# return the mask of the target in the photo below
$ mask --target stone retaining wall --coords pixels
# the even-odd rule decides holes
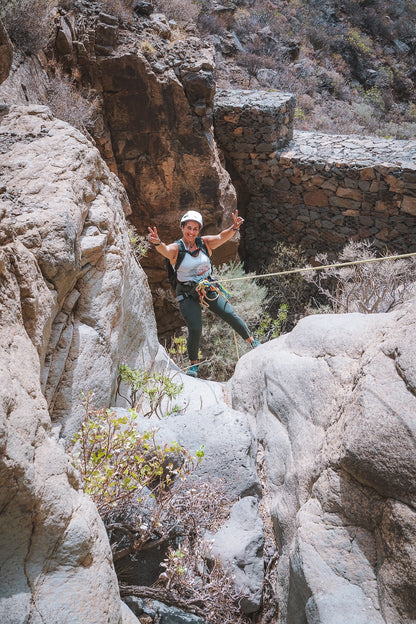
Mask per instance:
[[[248,270],[260,270],[267,262],[277,241],[300,244],[311,258],[322,251],[337,252],[350,240],[371,239],[380,248],[402,253],[416,250],[416,141],[395,141],[371,137],[332,135],[308,132],[293,132],[294,97],[288,94],[265,92],[242,91],[228,92],[220,91],[217,95],[215,110],[215,125],[217,140],[223,150],[239,194],[239,206],[246,219],[243,252]]]

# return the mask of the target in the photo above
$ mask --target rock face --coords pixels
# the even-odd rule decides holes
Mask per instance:
[[[129,194],[133,212],[130,219],[142,234],[148,233],[145,224],[156,225],[163,241],[172,242],[182,235],[179,227],[180,217],[190,208],[199,209],[203,214],[207,232],[232,223],[230,212],[235,206],[235,192],[225,171],[221,165],[213,137],[212,121],[194,114],[190,100],[192,96],[201,105],[212,106],[213,89],[212,73],[213,65],[209,66],[210,72],[204,70],[204,64],[198,69],[189,67],[187,77],[191,94],[173,72],[161,77],[151,72],[146,60],[139,55],[130,53],[101,59],[99,63],[106,120],[110,128],[112,144],[118,174]],[[166,274],[159,256],[152,252],[142,261],[152,283],[164,287],[166,283]],[[160,332],[169,328],[172,317],[166,313],[166,301],[157,299],[154,303]]]
[[[0,84],[8,77],[11,67],[13,55],[13,48],[7,33],[1,20],[0,21]]]
[[[13,108],[0,127],[0,142],[3,154],[0,180],[3,196],[0,235],[4,257],[15,266],[13,273],[20,301],[22,321],[38,353],[41,366],[42,386],[53,420],[67,439],[77,430],[82,412],[80,405],[80,392],[94,391],[98,405],[109,405],[114,394],[118,363],[149,365],[157,352],[157,340],[150,295],[145,275],[130,253],[123,209],[129,210],[128,200],[121,185],[103,162],[98,152],[83,135],[63,122],[52,119],[47,109],[42,106],[28,109]]]
[[[5,623],[46,622],[61,624],[73,622],[80,624],[105,622],[119,624],[123,621],[117,583],[106,533],[94,505],[84,496],[77,491],[77,482],[68,460],[60,446],[51,438],[50,423],[46,402],[41,392],[39,356],[21,321],[20,298],[13,275],[13,259],[3,255],[1,268],[3,281],[1,301],[2,323],[0,334],[0,431],[0,505],[0,620]]]
[[[414,620],[416,611],[416,522],[415,507],[416,459],[415,448],[416,370],[415,366],[414,305],[414,301],[395,313],[371,315],[325,315],[303,319],[292,332],[257,349],[240,360],[232,380],[233,407],[247,413],[265,450],[265,469],[272,498],[271,513],[280,554],[278,591],[280,595],[279,622],[287,624],[303,623],[344,624],[346,615],[355,624],[384,623],[406,624]]]
[[[94,389],[99,404],[108,405],[113,392],[118,361],[122,358],[149,363],[158,347],[150,295],[144,274],[128,253],[123,206],[128,211],[128,203],[122,188],[87,138],[63,122],[53,119],[46,107],[13,108],[0,125],[0,150],[2,154],[0,173],[1,202],[0,251],[0,448],[0,529],[1,577],[0,618],[1,622],[100,623],[134,622],[134,616],[121,604],[106,533],[94,505],[78,491],[78,481],[62,448],[52,436],[52,425],[47,409],[54,415],[56,432],[69,437],[78,426],[80,416],[79,391]]]
[[[258,611],[261,605],[263,586],[263,572],[264,568],[263,553],[264,541],[263,524],[258,514],[258,502],[256,498],[251,496],[246,496],[235,503],[232,509],[228,520],[213,537],[213,553],[221,559],[229,568],[234,577],[234,581],[237,587],[248,595],[241,602],[241,608],[246,613],[252,613]]]

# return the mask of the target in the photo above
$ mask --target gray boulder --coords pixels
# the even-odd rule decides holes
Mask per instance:
[[[248,496],[236,502],[232,508],[228,520],[213,537],[213,554],[219,558],[226,569],[229,569],[234,578],[235,586],[245,597],[241,602],[242,611],[247,614],[257,612],[261,605],[264,574],[263,550],[264,540],[263,524],[258,513],[258,500],[254,497]]]
[[[64,122],[53,118],[45,106],[13,107],[0,126],[0,142],[3,151],[0,184],[6,191],[3,196],[0,241],[7,243],[3,251],[17,266],[14,276],[22,301],[22,321],[38,353],[41,365],[42,386],[57,433],[69,440],[77,430],[83,414],[79,393],[94,392],[97,406],[109,406],[115,393],[117,368],[122,361],[132,365],[150,366],[158,350],[156,328],[146,275],[130,253],[124,212],[129,212],[130,208],[124,189],[102,160],[98,151],[85,136]]]
[[[280,556],[278,567],[279,623],[344,624],[346,616],[355,623],[383,622],[404,624],[414,620],[416,611],[415,512],[416,455],[415,450],[416,369],[415,365],[414,306],[413,300],[395,313],[370,315],[323,315],[304,318],[291,333],[262,346],[242,358],[230,383],[233,407],[247,414],[258,439],[264,446],[264,463],[271,500],[270,509]]]
[[[106,532],[94,504],[79,491],[78,478],[55,435],[48,410],[56,417],[55,430],[71,435],[81,419],[79,396],[80,390],[95,389],[97,400],[106,406],[112,398],[118,361],[123,357],[135,364],[138,360],[148,362],[156,355],[157,343],[150,293],[142,270],[129,255],[124,212],[129,207],[121,185],[100,158],[99,153],[83,135],[60,120],[53,119],[46,107],[12,108],[0,125],[0,146],[2,151],[0,226],[0,527],[0,621],[5,623],[44,622],[51,624],[132,624],[137,619],[121,601]]]
[[[154,416],[150,418],[138,417],[137,422],[138,431],[157,429],[155,440],[161,444],[176,441],[193,453],[204,446],[204,458],[197,469],[196,474],[199,478],[210,481],[222,479],[229,499],[235,501],[238,497],[262,494],[257,473],[255,453],[256,444],[249,424],[245,415],[227,407],[216,394],[216,390],[223,388],[222,383],[198,381],[194,386],[192,401],[198,402],[207,400],[203,410],[187,410],[181,413],[174,413],[161,420]],[[118,414],[123,412],[122,408],[117,408]],[[182,400],[186,401],[186,395],[182,394]],[[175,379],[186,376],[179,374]],[[209,402],[210,397],[214,402]]]

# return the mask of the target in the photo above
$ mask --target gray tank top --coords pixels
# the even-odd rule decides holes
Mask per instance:
[[[186,282],[191,281],[198,282],[208,277],[211,273],[211,262],[209,257],[200,249],[197,256],[191,256],[190,254],[186,253],[177,271],[177,278],[179,282]]]

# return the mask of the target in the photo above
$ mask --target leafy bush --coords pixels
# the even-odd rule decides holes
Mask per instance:
[[[185,335],[180,335],[178,336],[174,335],[171,339],[169,348],[168,349],[169,353],[181,370],[185,370],[187,367],[186,357],[187,349],[187,341]]]
[[[128,223],[127,227],[128,233],[131,252],[138,263],[146,256],[149,249],[151,245],[145,236],[139,235],[134,225]]]
[[[123,595],[151,596],[194,612],[197,603],[199,614],[214,624],[224,623],[241,624],[244,620],[239,613],[238,602],[242,596],[235,591],[232,578],[210,552],[210,546],[203,537],[207,530],[214,531],[228,515],[230,505],[221,482],[209,483],[196,479],[194,472],[204,455],[203,446],[194,455],[175,442],[162,445],[156,443],[156,429],[139,433],[136,424],[137,414],[134,410],[122,415],[110,410],[93,408],[91,395],[86,395],[84,402],[86,417],[70,449],[74,465],[79,471],[83,488],[95,502],[107,528],[118,575],[123,577],[123,566],[119,570],[118,563],[129,559],[133,561],[138,554],[155,547],[167,553],[156,586],[149,589],[137,586],[121,588]]]
[[[352,266],[325,269],[311,273],[305,273],[305,279],[313,282],[332,305],[333,312],[358,312],[365,313],[388,312],[406,299],[413,290],[413,284],[416,280],[416,260],[412,259],[388,260],[364,263]],[[348,262],[373,260],[378,257],[372,243],[368,241],[349,242],[333,264]],[[320,254],[316,259],[324,265],[328,264],[327,254]]]
[[[86,417],[79,432],[75,436],[70,451],[75,467],[79,470],[83,489],[94,501],[105,522],[110,522],[114,508],[127,510],[131,508],[141,509],[142,522],[136,526],[134,545],[130,547],[137,551],[156,536],[168,539],[172,535],[172,519],[168,522],[163,522],[170,517],[169,507],[178,496],[186,479],[195,469],[204,456],[203,447],[193,457],[186,449],[175,442],[162,445],[156,443],[156,429],[139,433],[136,425],[137,413],[133,410],[121,415],[107,409],[98,409],[91,405],[91,396],[86,396],[85,401]]]
[[[280,306],[275,317],[272,317],[269,312],[264,312],[260,320],[257,325],[256,331],[256,335],[259,340],[264,342],[280,336],[286,326],[288,313],[288,305],[283,303]]]
[[[154,414],[160,418],[168,412],[177,411],[176,407],[171,407],[172,400],[178,396],[184,387],[182,383],[176,384],[168,374],[156,372],[151,373],[141,369],[132,369],[123,363],[119,368],[117,382],[117,394],[126,400],[132,409],[142,411],[145,417],[149,417]],[[123,383],[129,388],[129,396],[123,396],[121,393],[121,384]]]

